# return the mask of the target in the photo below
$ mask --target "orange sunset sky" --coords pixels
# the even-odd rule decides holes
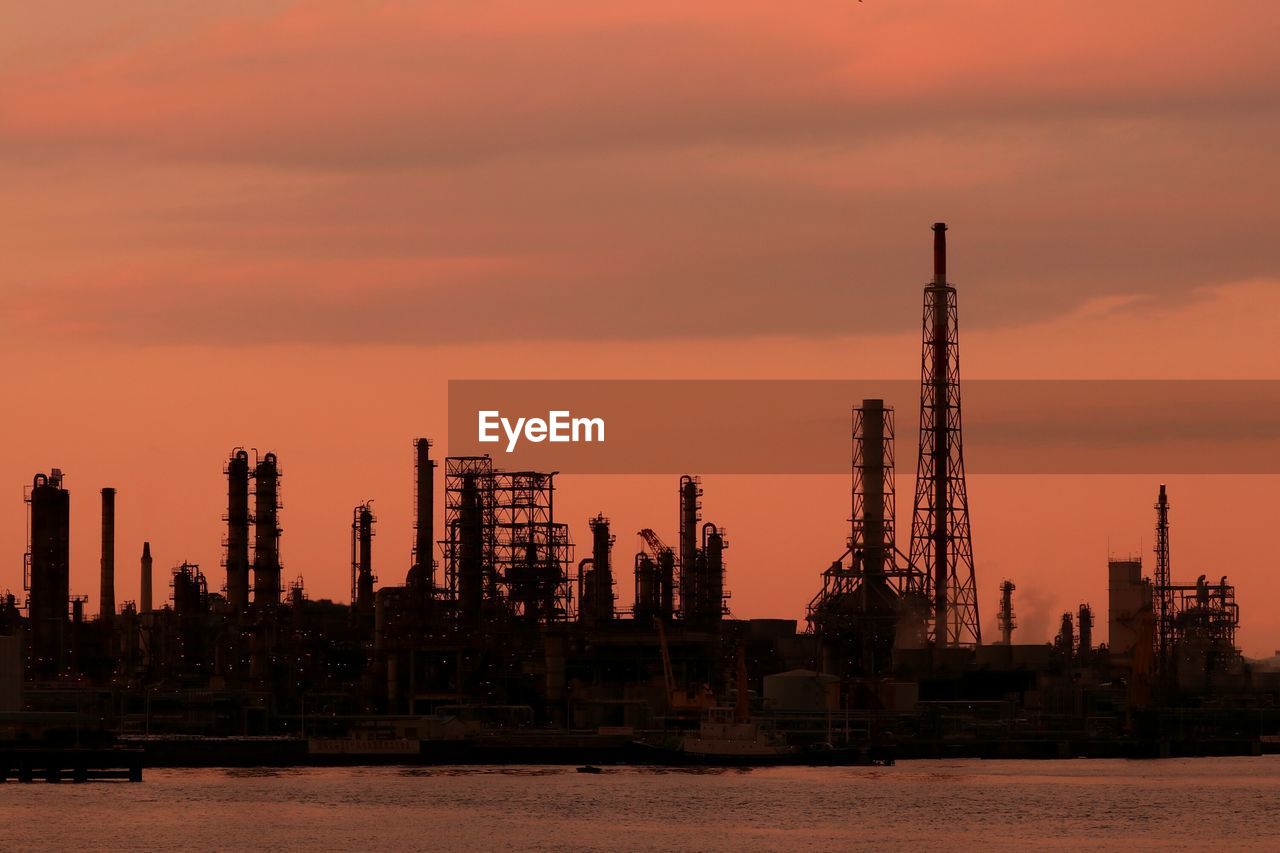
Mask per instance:
[[[137,597],[136,553],[149,538],[160,569],[190,559],[221,588],[222,464],[234,445],[276,450],[282,464],[285,579],[303,574],[312,597],[347,597],[350,507],[371,498],[379,518],[374,568],[383,583],[401,583],[410,558],[413,436],[446,441],[445,383],[454,378],[910,378],[918,375],[920,289],[930,276],[930,223],[947,220],[966,378],[1279,378],[1276,197],[1280,196],[1280,7],[1271,2],[927,2],[484,2],[326,3],[322,2],[7,2],[0,34],[0,391],[7,403],[0,467],[0,585],[20,594],[26,519],[21,490],[35,472],[61,466],[72,495],[72,591],[97,599],[99,487],[118,487],[118,600]],[[1049,640],[1061,612],[1089,600],[1105,625],[1107,554],[1150,553],[1157,476],[970,476],[969,491],[984,634],[994,639],[998,583],[1015,580],[1020,642]],[[849,502],[847,477],[704,477],[706,517],[726,526],[733,615],[801,617],[823,568],[844,550]],[[1174,575],[1229,575],[1238,588],[1245,653],[1264,657],[1280,647],[1280,566],[1272,546],[1280,477],[1170,476]],[[615,520],[618,565],[628,567],[640,526],[675,540],[675,477],[561,477],[556,510],[585,543],[587,517],[603,510]],[[898,411],[899,457],[914,454],[916,411]],[[630,576],[620,575],[619,603],[630,604]],[[904,520],[912,482],[898,481]]]

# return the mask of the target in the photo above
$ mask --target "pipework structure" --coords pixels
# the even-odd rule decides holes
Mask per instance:
[[[173,610],[179,617],[206,612],[209,606],[207,581],[198,564],[185,562],[173,568],[171,579]]]
[[[1235,644],[1235,633],[1240,621],[1239,609],[1235,599],[1235,589],[1224,575],[1215,585],[1202,573],[1193,584],[1172,581],[1171,566],[1169,503],[1166,486],[1161,483],[1156,504],[1156,563],[1152,585],[1152,600],[1154,628],[1154,653],[1165,689],[1191,684],[1214,671],[1221,671],[1239,662],[1240,653]]]
[[[920,439],[909,563],[923,574],[932,615],[927,636],[937,646],[981,645],[981,634],[972,549],[962,442],[957,305],[956,288],[947,282],[945,223],[934,223],[934,279],[924,290]]]
[[[543,624],[570,619],[574,605],[568,572],[572,560],[573,546],[567,525],[554,520],[554,473],[495,470],[488,455],[445,458],[445,540],[441,541],[449,599],[455,602],[456,617],[463,626],[479,627],[483,612],[506,615],[530,624]]]
[[[164,668],[174,676],[190,678],[198,675],[207,677],[211,669],[212,661],[210,637],[204,627],[209,614],[211,602],[206,577],[198,564],[185,562],[172,569],[170,585],[172,590],[172,613],[173,629],[171,639],[160,652]]]
[[[1246,664],[1233,646],[1240,613],[1228,579],[1177,583],[1169,573],[1169,498],[1162,487],[1157,509],[1158,596],[1164,601],[1163,641],[1156,638],[1154,589],[1138,558],[1108,561],[1108,637],[1094,647],[1094,614],[1087,604],[1064,614],[1055,647],[1028,638],[1014,646],[1013,582],[1000,584],[999,647],[954,647],[947,632],[963,601],[948,593],[955,574],[957,490],[958,404],[949,377],[923,407],[944,425],[942,465],[923,471],[923,513],[913,514],[911,534],[947,533],[936,553],[909,559],[896,543],[895,412],[876,398],[852,409],[850,505],[845,552],[822,576],[822,591],[809,603],[809,634],[798,634],[792,618],[730,618],[725,609],[724,529],[703,519],[701,483],[690,474],[679,479],[678,525],[663,501],[671,548],[648,527],[640,531],[631,619],[613,600],[621,562],[613,561],[614,527],[602,513],[589,520],[591,544],[574,587],[569,528],[555,519],[556,473],[497,470],[489,456],[443,458],[443,527],[433,525],[431,442],[415,439],[413,550],[405,584],[376,587],[372,547],[377,521],[367,501],[351,510],[351,603],[308,598],[300,576],[281,599],[279,467],[274,456],[236,448],[227,457],[226,601],[214,593],[197,564],[181,563],[172,572],[172,602],[152,599],[152,551],[143,542],[139,607],[126,601],[112,619],[114,504],[103,492],[102,626],[86,619],[86,598],[67,589],[69,500],[59,471],[37,476],[25,496],[31,517],[23,584],[32,591],[25,619],[13,594],[0,595],[0,669],[13,687],[14,654],[30,641],[24,676],[38,688],[17,696],[25,717],[47,713],[50,733],[65,727],[72,701],[100,731],[206,736],[213,751],[230,735],[287,735],[291,744],[318,739],[330,755],[421,753],[422,742],[443,738],[460,757],[511,748],[560,758],[585,751],[629,761],[635,733],[663,752],[727,736],[726,757],[806,756],[811,745],[820,761],[867,758],[901,736],[917,754],[936,751],[939,737],[983,750],[1070,739],[1104,755],[1182,740],[1179,749],[1220,748],[1245,732],[1280,736],[1280,674]],[[926,318],[954,303],[940,250],[934,303],[926,293]],[[1154,660],[1164,642],[1167,676],[1153,695]],[[930,388],[934,343],[926,326],[923,375]],[[947,315],[945,373],[953,374],[954,329]],[[277,761],[281,744],[273,736],[262,740],[262,760]],[[922,456],[934,454],[940,430],[925,428]],[[933,646],[925,638],[936,614],[942,618]],[[728,732],[727,704],[743,732]],[[931,585],[939,553],[945,572]],[[0,690],[7,711],[16,692]],[[945,593],[935,615],[931,595]]]
[[[491,459],[486,456],[474,457],[448,457],[445,461],[445,538],[440,544],[445,558],[445,575],[448,597],[455,603],[455,615],[460,626],[473,629],[479,626],[482,606],[487,592],[497,590],[490,577],[493,563],[493,480]]]
[[[556,522],[554,516],[554,472],[492,470],[493,492],[493,575],[510,613],[518,619],[531,624],[546,624],[568,619],[572,612],[572,596],[568,571],[572,563],[573,550],[568,525]]]

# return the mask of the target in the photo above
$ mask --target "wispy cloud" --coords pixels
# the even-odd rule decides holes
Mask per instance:
[[[15,203],[0,212],[0,305],[26,329],[73,328],[92,338],[252,343],[269,327],[275,339],[346,342],[823,335],[911,328],[927,264],[927,223],[946,218],[956,225],[953,270],[965,293],[964,323],[1009,325],[1048,317],[1115,296],[1176,298],[1202,286],[1276,273],[1278,255],[1264,218],[1280,184],[1274,145],[1280,118],[1266,3],[1224,14],[1201,3],[1171,3],[1154,19],[1144,4],[816,2],[785,13],[776,4],[574,3],[515,3],[304,3],[203,13],[127,36],[83,23],[61,42],[56,21],[30,13],[46,49],[0,65],[0,175]],[[444,318],[424,337],[420,317]]]

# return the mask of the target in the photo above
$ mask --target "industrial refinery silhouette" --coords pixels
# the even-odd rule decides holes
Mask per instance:
[[[224,466],[228,490],[222,574],[188,563],[157,571],[148,543],[138,543],[139,600],[116,602],[117,553],[114,488],[102,488],[101,580],[96,618],[69,586],[70,490],[59,469],[35,475],[28,491],[29,545],[23,568],[24,601],[11,593],[0,608],[0,732],[10,746],[88,744],[136,749],[147,763],[394,762],[561,760],[719,763],[860,762],[935,755],[1160,755],[1258,751],[1280,728],[1275,677],[1249,668],[1234,644],[1240,614],[1228,579],[1179,582],[1171,576],[1169,496],[1159,485],[1153,572],[1145,576],[1141,557],[1110,561],[1106,643],[1095,642],[1092,606],[1064,615],[1057,639],[1017,642],[1014,580],[976,575],[965,477],[956,288],[946,280],[946,225],[933,225],[934,278],[924,287],[918,450],[909,535],[903,543],[896,532],[895,411],[877,398],[852,407],[852,519],[842,555],[812,575],[814,593],[804,620],[731,618],[724,528],[703,516],[715,500],[692,473],[673,483],[679,528],[670,546],[651,527],[639,531],[640,552],[620,560],[609,518],[590,517],[588,554],[577,561],[569,522],[555,515],[553,473],[501,470],[488,455],[433,459],[430,439],[413,440],[414,546],[407,571],[375,555],[376,516],[371,502],[352,508],[350,602],[310,599],[301,577],[285,585],[280,555],[280,462],[275,453],[233,449]],[[977,593],[980,582],[1000,591],[999,638],[983,640]],[[631,573],[630,609],[619,608],[617,588]],[[435,529],[437,496],[443,500],[443,529]]]

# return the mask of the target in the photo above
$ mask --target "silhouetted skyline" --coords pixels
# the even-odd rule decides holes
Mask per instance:
[[[0,479],[15,491],[0,507],[0,588],[19,589],[25,523],[18,490],[34,471],[60,465],[81,507],[103,484],[118,487],[121,552],[151,539],[159,566],[218,563],[224,498],[219,469],[230,445],[270,446],[286,458],[284,576],[303,572],[316,595],[344,597],[349,513],[357,501],[376,498],[383,554],[409,560],[412,494],[402,457],[413,435],[445,436],[445,382],[462,377],[913,378],[918,357],[918,293],[930,270],[917,251],[921,225],[944,218],[959,230],[951,276],[964,291],[965,377],[1274,378],[1277,252],[1267,224],[1278,178],[1272,5],[1237,5],[1230,14],[1192,1],[1089,9],[1074,3],[817,3],[783,13],[773,4],[560,4],[533,17],[521,6],[393,6],[374,15],[353,7],[237,2],[165,10],[127,0],[105,8],[22,7],[0,35],[0,175],[11,201],[0,213],[2,393],[25,412],[7,423]],[[1100,570],[1109,554],[1149,553],[1150,478],[970,478],[983,630],[994,635],[998,577],[1018,576],[1024,626],[1047,636],[1061,611],[1106,595]],[[733,609],[744,616],[802,615],[813,577],[843,534],[846,482],[836,478],[708,480],[735,540]],[[1280,596],[1255,540],[1270,524],[1274,477],[1169,477],[1178,499],[1180,564],[1232,575],[1245,602]],[[622,534],[671,518],[666,478],[631,478],[621,484],[565,481],[564,517],[584,520],[606,509]],[[91,594],[99,571],[96,520],[82,509],[72,517],[71,585]],[[1251,656],[1280,649],[1280,609],[1255,607],[1239,637]],[[831,511],[803,524],[790,495],[799,488]],[[1041,535],[1049,519],[1074,533],[1045,550]],[[137,597],[124,573],[117,600]]]

